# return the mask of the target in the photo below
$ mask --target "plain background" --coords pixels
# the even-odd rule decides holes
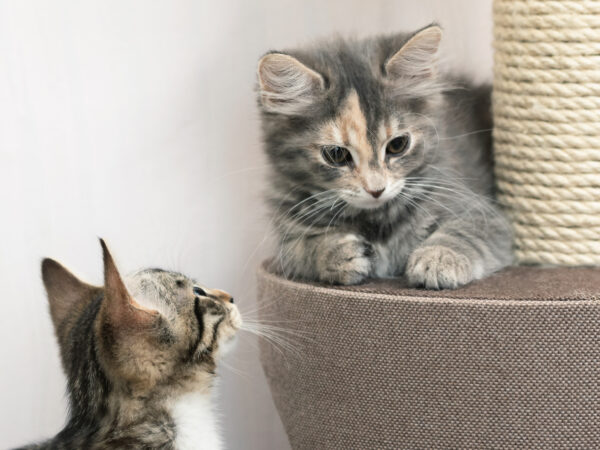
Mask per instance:
[[[444,51],[450,66],[474,75],[477,80],[489,80],[492,71],[491,0],[299,1],[276,0],[184,1],[0,1],[0,365],[0,449],[53,435],[64,425],[66,410],[63,376],[39,272],[40,258],[52,255],[89,282],[101,283],[100,235],[106,239],[123,272],[154,265],[178,270],[233,293],[244,311],[254,307],[254,268],[269,252],[264,239],[269,218],[261,202],[265,173],[254,94],[256,60],[266,51],[308,42],[316,37],[333,33],[363,36],[374,33],[413,30],[437,19],[445,29]],[[227,449],[289,449],[258,361],[255,342],[246,335],[221,369],[220,408]]]

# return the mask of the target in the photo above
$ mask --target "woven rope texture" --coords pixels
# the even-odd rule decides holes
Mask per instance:
[[[494,112],[495,167],[499,199],[514,224],[516,251],[518,262],[565,265],[600,265],[600,0],[560,0],[546,1],[524,0],[494,0],[494,39],[495,55],[493,104]]]

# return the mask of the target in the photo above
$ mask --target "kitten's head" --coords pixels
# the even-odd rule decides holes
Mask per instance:
[[[216,357],[231,341],[241,325],[241,317],[230,295],[223,291],[206,288],[190,278],[178,273],[155,269],[142,270],[126,278],[122,278],[105,244],[101,241],[104,260],[104,288],[94,287],[80,281],[57,262],[46,258],[42,264],[43,279],[48,295],[51,314],[61,349],[63,364],[69,376],[73,358],[83,358],[78,342],[87,333],[95,337],[93,342],[87,344],[95,346],[99,362],[110,381],[149,390],[164,384],[193,387],[198,378],[214,372]]]
[[[431,157],[427,151],[436,145],[435,117],[440,107],[443,86],[436,73],[436,58],[442,30],[433,24],[411,35],[403,34],[356,41],[338,39],[312,48],[270,53],[262,57],[258,65],[258,92],[267,152],[276,174],[278,183],[288,188],[301,187],[311,194],[329,192],[359,210],[377,208],[401,194],[407,176],[427,164]]]

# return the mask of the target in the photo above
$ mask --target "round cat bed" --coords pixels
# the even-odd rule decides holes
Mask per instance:
[[[429,291],[409,289],[399,280],[379,280],[352,287],[335,287],[287,281],[262,267],[258,273],[258,297],[264,321],[289,329],[283,349],[261,341],[261,360],[278,410],[293,449],[506,448],[600,448],[600,268],[511,268],[455,291]]]

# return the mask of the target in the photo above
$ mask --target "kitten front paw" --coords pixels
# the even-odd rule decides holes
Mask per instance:
[[[374,252],[371,244],[359,236],[352,234],[332,236],[326,247],[322,251],[317,261],[317,268],[320,280],[334,284],[350,285],[359,283],[363,281],[369,276],[372,266],[372,259]]]
[[[453,289],[466,284],[473,280],[475,276],[472,263],[466,256],[444,246],[427,246],[425,247],[417,248],[409,257],[405,272],[410,286],[417,287],[424,287],[427,289]]]

